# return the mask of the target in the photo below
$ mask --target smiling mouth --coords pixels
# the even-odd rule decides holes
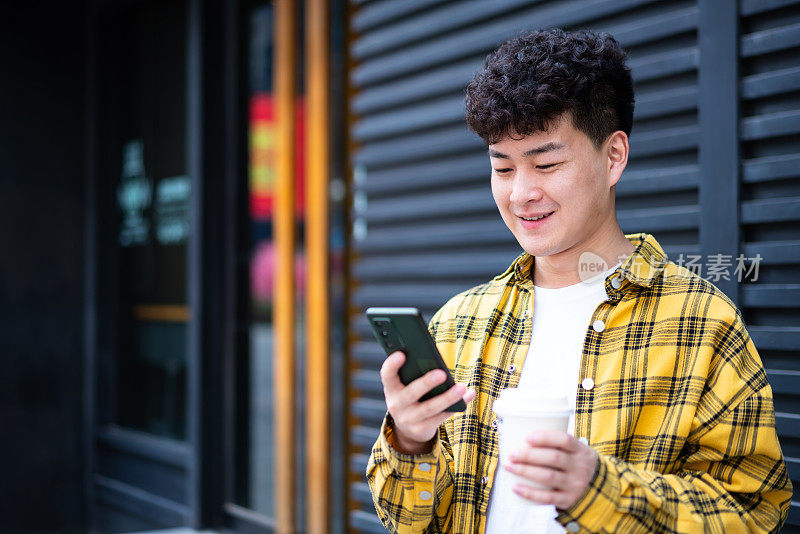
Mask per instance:
[[[547,217],[553,213],[555,212],[551,212],[544,215],[537,217],[532,218],[520,217],[522,219],[528,221],[535,221],[540,220]]]

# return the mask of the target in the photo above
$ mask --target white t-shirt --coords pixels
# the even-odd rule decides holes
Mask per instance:
[[[579,370],[585,337],[592,315],[598,306],[608,298],[604,286],[605,278],[615,271],[619,264],[604,273],[586,281],[562,288],[544,288],[534,285],[532,319],[532,336],[517,388],[537,390],[542,389],[561,391],[569,399],[573,412],[568,423],[568,433],[574,434],[574,410],[579,382]],[[557,514],[554,506],[531,503],[521,506],[516,504],[509,475],[501,463],[496,470],[488,511],[486,534],[506,534],[512,532],[520,534],[546,534],[565,533],[564,529],[555,519]]]

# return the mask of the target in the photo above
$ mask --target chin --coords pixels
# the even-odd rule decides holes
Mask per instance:
[[[518,242],[523,249],[530,255],[538,257],[547,256],[553,254],[555,248],[552,243],[544,243],[539,240],[535,240],[518,239]]]

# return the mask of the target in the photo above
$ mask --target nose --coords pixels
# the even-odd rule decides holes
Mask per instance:
[[[509,199],[512,205],[523,206],[529,202],[537,202],[543,198],[543,191],[539,186],[537,178],[532,173],[518,172],[514,177],[511,194]]]

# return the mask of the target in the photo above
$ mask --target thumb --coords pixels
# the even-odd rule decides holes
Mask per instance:
[[[473,400],[476,396],[477,394],[475,390],[471,388],[469,388],[465,393],[463,397],[462,397],[465,403],[467,404]]]

